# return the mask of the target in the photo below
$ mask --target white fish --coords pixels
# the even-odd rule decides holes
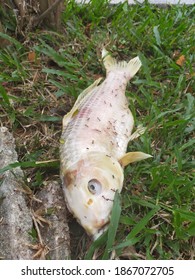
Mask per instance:
[[[142,133],[141,129],[132,135],[131,135],[134,124],[134,120],[131,111],[130,111],[125,93],[127,82],[134,76],[141,66],[141,62],[138,56],[128,62],[123,61],[118,62],[108,54],[105,48],[102,53],[104,63],[106,70],[106,79],[100,84],[100,78],[80,94],[71,111],[63,118],[63,126],[60,149],[61,167],[61,178],[66,202],[69,209],[85,229],[87,233],[95,239],[101,235],[108,225],[113,204],[113,201],[116,190],[121,191],[124,179],[123,170],[126,165],[133,162],[151,157],[150,155],[140,152],[134,152],[126,153],[128,142]]]

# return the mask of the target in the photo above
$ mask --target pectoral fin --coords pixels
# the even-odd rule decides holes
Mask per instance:
[[[146,129],[146,128],[141,125],[139,125],[134,133],[130,136],[129,141],[131,141],[139,137],[143,134],[145,133]]]
[[[130,153],[126,153],[119,161],[120,164],[124,167],[131,163],[145,159],[152,157],[151,155],[141,152],[128,152]]]

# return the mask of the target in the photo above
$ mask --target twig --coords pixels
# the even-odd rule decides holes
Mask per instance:
[[[21,0],[23,1],[18,0],[14,0],[14,2],[17,7],[19,11],[20,17],[19,23],[18,25],[19,31],[21,31],[23,27],[24,21],[26,10],[26,5],[25,1]]]
[[[37,161],[34,163],[38,165],[39,164],[51,163],[55,162],[59,162],[59,160],[57,159],[50,159],[52,160],[42,161]]]
[[[32,218],[36,229],[39,241],[42,246],[44,245],[41,235],[38,224],[35,217],[34,218],[34,214],[35,213],[31,212]]]

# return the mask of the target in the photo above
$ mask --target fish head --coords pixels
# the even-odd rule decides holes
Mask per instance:
[[[62,173],[63,188],[68,208],[73,214],[89,235],[93,236],[94,241],[107,229],[109,223],[111,211],[113,206],[113,202],[116,191],[120,192],[122,188],[124,178],[123,169],[117,160],[107,155],[99,153],[92,152],[83,157],[76,163],[71,166],[66,172]]]

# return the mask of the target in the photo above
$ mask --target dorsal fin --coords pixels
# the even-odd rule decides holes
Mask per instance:
[[[81,102],[86,96],[92,92],[92,90],[96,88],[102,79],[102,77],[101,77],[96,80],[95,81],[95,82],[88,87],[82,92],[79,95],[75,103],[73,108],[76,109],[77,109]]]
[[[63,118],[63,128],[65,128],[69,122],[72,117],[77,115],[79,111],[79,107],[82,101],[84,101],[85,97],[86,99],[89,93],[90,94],[98,85],[102,79],[103,78],[99,78],[92,84],[82,92],[81,92],[76,101],[73,107],[70,112],[67,113]]]

